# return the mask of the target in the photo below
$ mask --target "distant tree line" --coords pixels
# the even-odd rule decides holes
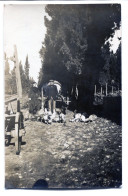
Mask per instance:
[[[15,68],[15,66],[11,71],[10,68],[9,63],[7,58],[5,56],[5,94],[7,94],[12,95],[17,93],[16,79]],[[23,94],[27,94],[34,81],[34,79],[29,76],[29,72],[30,66],[28,59],[28,55],[27,54],[25,64],[24,69],[22,63],[20,60],[19,65],[21,77],[21,81],[22,85]]]
[[[47,5],[45,10],[49,17],[45,17],[45,26],[47,27],[47,31],[44,42],[42,43],[42,47],[40,51],[40,56],[42,60],[42,66],[40,70],[39,77],[39,84],[38,82],[40,88],[51,79],[57,80],[62,84],[63,94],[70,96],[72,100],[76,98],[76,88],[78,91],[78,95],[77,99],[80,106],[85,108],[91,106],[93,101],[94,85],[99,82],[100,76],[102,72],[107,80],[104,81],[110,82],[112,79],[116,81],[120,87],[121,85],[121,44],[116,53],[110,52],[110,45],[108,44],[105,45],[105,41],[110,37],[113,38],[115,29],[119,29],[121,20],[121,8],[119,4],[105,4],[91,5],[87,5]]]

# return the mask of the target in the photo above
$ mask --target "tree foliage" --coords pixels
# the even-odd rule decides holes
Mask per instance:
[[[81,106],[89,105],[89,103],[92,103],[94,85],[99,79],[99,75],[103,68],[105,63],[105,59],[103,57],[101,48],[104,44],[105,40],[112,36],[114,31],[114,24],[117,24],[115,28],[119,28],[120,24],[120,5],[116,4],[105,4],[101,5],[46,5],[46,11],[50,17],[50,20],[45,16],[45,24],[47,28],[47,33],[44,42],[40,51],[40,55],[42,59],[42,67],[40,71],[39,83],[40,87],[50,79],[54,79],[59,81],[62,85],[65,95],[67,92],[73,98],[73,93],[77,86],[79,94],[78,99]]]
[[[5,93],[10,94],[16,94],[17,92],[16,78],[15,67],[10,71],[9,63],[6,58],[5,67]],[[27,94],[30,88],[34,82],[35,82],[33,78],[29,77],[29,70],[30,66],[28,60],[28,55],[26,58],[24,69],[22,63],[20,60],[19,65],[21,80],[22,87],[23,93],[23,94]]]
[[[27,54],[26,58],[24,70],[25,76],[25,89],[27,93],[28,93],[30,86],[30,82],[29,73],[30,65],[28,60],[28,56]]]
[[[25,75],[27,80],[29,80],[29,69],[30,67],[28,59],[28,55],[26,56],[25,67]]]
[[[107,83],[111,84],[112,80],[114,81],[115,85],[121,89],[121,43],[120,43],[118,48],[115,54],[111,50],[111,52],[109,51],[110,45],[109,43],[105,45],[104,46],[102,49],[102,55],[105,61],[102,72],[103,76],[102,82],[104,86],[104,83]],[[104,82],[103,81],[104,79]]]
[[[26,75],[25,71],[27,71],[23,69],[23,66],[21,61],[20,60],[19,65],[20,71],[21,81],[23,92],[25,95],[28,91],[29,85],[29,75],[26,76]],[[29,70],[28,69],[27,74],[29,74]],[[25,65],[26,65],[26,64],[25,63]]]

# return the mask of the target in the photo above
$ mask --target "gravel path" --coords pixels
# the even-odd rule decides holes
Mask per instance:
[[[122,134],[120,126],[108,120],[101,118],[97,118],[95,121],[87,123],[73,123],[68,120],[65,126],[60,123],[54,123],[51,125],[47,125],[43,123],[35,121],[25,121],[26,130],[26,134],[23,138],[23,144],[21,147],[21,151],[20,155],[15,155],[15,147],[12,139],[12,145],[5,147],[5,188],[26,188],[31,189],[36,181],[40,179],[44,179],[47,183],[49,189],[58,188],[67,188],[65,189],[74,188],[81,188],[85,189],[92,188],[99,188],[120,187],[121,183],[121,163],[122,159],[121,154],[122,149],[121,138]],[[69,110],[66,117],[68,119],[72,118],[72,113]]]

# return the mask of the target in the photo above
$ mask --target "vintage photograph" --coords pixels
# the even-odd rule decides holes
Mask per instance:
[[[5,96],[4,102],[5,112],[5,175],[5,189],[20,189],[63,190],[121,188],[122,186],[122,103],[121,52],[121,5],[116,3],[102,4],[81,4],[4,4],[4,78],[5,84],[4,88]]]

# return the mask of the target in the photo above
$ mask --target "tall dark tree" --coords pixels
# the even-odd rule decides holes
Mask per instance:
[[[20,60],[19,65],[20,69],[21,81],[23,93],[26,94],[28,90],[28,79],[26,77],[25,72],[23,68],[22,62]]]
[[[94,84],[98,81],[100,72],[103,68],[105,61],[101,54],[102,54],[101,48],[104,43],[106,39],[113,35],[115,23],[117,24],[115,28],[119,28],[120,24],[120,5],[116,4],[106,4],[102,5],[46,5],[46,11],[51,19],[45,18],[45,24],[47,28],[47,32],[44,43],[42,45],[40,52],[41,57],[43,62],[41,71],[43,72],[42,79],[40,77],[40,86],[46,82],[50,79],[54,79],[59,81],[62,85],[64,92],[68,91],[71,96],[74,94],[70,94],[77,88],[79,93],[78,99],[80,107],[85,107],[91,105],[92,103],[94,88]]]
[[[25,78],[26,84],[26,92],[30,91],[29,90],[30,85],[29,78],[29,73],[30,65],[28,60],[28,56],[27,54],[26,58],[24,70],[25,74],[25,76],[26,80]]]
[[[29,81],[30,83],[30,89],[32,87],[35,82],[36,81],[32,78],[34,77],[30,77]]]
[[[110,63],[110,72],[111,80],[114,80],[116,85],[117,86],[118,86],[120,90],[121,88],[121,65],[120,67],[121,63],[121,44],[120,44],[116,53],[112,55],[111,54]]]
[[[110,51],[110,43],[105,44],[102,48],[102,57],[103,57],[105,62],[101,73],[102,73],[103,77],[101,79],[103,84],[104,83],[112,84],[111,83],[113,80],[114,82],[116,87],[120,88],[121,90],[121,41],[119,45],[119,46],[116,52],[114,54],[113,51]],[[104,82],[103,81],[104,79]]]
[[[38,81],[38,85],[41,85],[42,80],[43,76],[43,74],[42,67],[41,67],[39,72]]]
[[[30,65],[28,59],[28,55],[26,56],[25,67],[25,75],[27,80],[29,80],[29,71]]]

